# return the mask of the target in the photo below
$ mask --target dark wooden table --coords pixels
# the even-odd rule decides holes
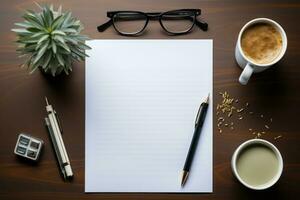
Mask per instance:
[[[139,0],[93,0],[51,1],[57,6],[62,4],[65,9],[70,11],[84,23],[85,27],[84,32],[92,38],[105,39],[109,38],[124,39],[124,37],[117,35],[112,28],[103,33],[96,32],[96,26],[106,21],[106,11],[113,10],[163,11],[182,8],[201,8],[203,12],[203,19],[209,23],[209,32],[203,32],[197,29],[190,34],[182,36],[171,37],[164,34],[157,22],[150,22],[148,32],[139,38],[164,39],[212,38],[214,42],[214,109],[221,99],[219,92],[227,91],[231,96],[239,100],[240,106],[249,101],[249,109],[255,113],[251,116],[246,114],[242,120],[232,119],[235,124],[234,130],[224,129],[220,134],[216,125],[219,116],[214,115],[214,163],[213,194],[162,194],[118,193],[84,194],[84,155],[85,89],[85,63],[74,64],[74,72],[69,76],[61,76],[53,78],[44,75],[38,71],[30,76],[25,69],[18,68],[21,63],[15,51],[16,47],[14,43],[15,35],[10,30],[15,22],[20,21],[24,9],[37,9],[33,1],[23,0],[1,1],[0,16],[1,23],[0,30],[0,132],[1,139],[0,156],[0,199],[6,200],[15,199],[29,199],[33,200],[50,199],[156,199],[296,199],[299,191],[300,175],[300,158],[299,154],[300,130],[299,126],[300,104],[300,28],[299,24],[300,16],[300,2],[274,1],[225,1],[168,0],[153,1]],[[238,83],[238,77],[241,71],[237,66],[234,59],[234,49],[238,32],[243,25],[251,19],[258,17],[268,17],[280,22],[286,31],[288,39],[288,50],[283,60],[271,69],[259,74],[254,75],[247,86],[243,86]],[[230,162],[233,151],[242,142],[255,136],[247,129],[263,127],[269,118],[273,119],[267,134],[262,137],[274,143],[281,151],[284,161],[284,170],[280,181],[273,187],[266,191],[257,192],[248,190],[238,183],[231,173]],[[61,114],[65,133],[63,137],[74,169],[75,177],[72,183],[63,182],[59,174],[54,154],[46,131],[43,122],[45,115],[45,107],[44,96],[47,96]],[[16,158],[13,153],[13,149],[19,132],[27,132],[46,141],[43,154],[39,163],[34,165]],[[282,135],[281,139],[273,140],[277,135]]]

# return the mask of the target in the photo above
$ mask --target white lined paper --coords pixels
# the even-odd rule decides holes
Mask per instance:
[[[185,187],[181,188],[179,179],[191,140],[193,133],[195,117],[200,104],[206,97],[208,93],[212,93],[212,40],[93,40],[86,43],[93,48],[86,53],[91,57],[86,59],[86,93],[85,184],[85,192],[212,192],[212,99],[198,145],[190,175]]]

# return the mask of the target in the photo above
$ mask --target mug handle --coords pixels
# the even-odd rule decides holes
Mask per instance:
[[[243,85],[246,85],[248,82],[254,70],[250,63],[247,63],[247,64],[241,74],[239,78],[239,82]]]

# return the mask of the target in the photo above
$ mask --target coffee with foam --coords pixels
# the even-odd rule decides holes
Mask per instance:
[[[280,54],[283,46],[282,41],[282,37],[279,31],[273,26],[267,23],[258,23],[248,27],[244,32],[241,38],[241,45],[243,52],[248,59],[253,62],[257,64],[268,64],[273,62]]]

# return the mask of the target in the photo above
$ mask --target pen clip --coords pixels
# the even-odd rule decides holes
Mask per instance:
[[[63,133],[63,129],[62,128],[60,119],[56,111],[54,110],[55,117],[56,117],[59,128],[61,132],[62,133]]]

